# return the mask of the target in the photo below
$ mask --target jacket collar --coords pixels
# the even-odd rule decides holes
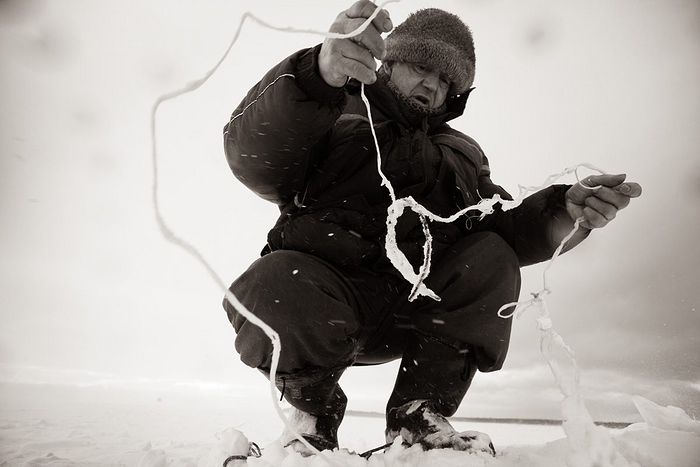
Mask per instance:
[[[445,123],[462,115],[469,95],[474,88],[471,88],[461,95],[449,97],[446,101],[444,111],[431,114],[417,111],[401,99],[387,84],[388,78],[379,72],[376,83],[365,87],[365,91],[372,108],[374,120],[378,122],[393,120],[406,127],[413,129],[421,128],[427,132],[431,132]]]

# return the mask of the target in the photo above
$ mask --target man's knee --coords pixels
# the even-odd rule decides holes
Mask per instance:
[[[280,299],[276,298],[282,291],[291,287],[288,277],[292,271],[287,271],[292,263],[298,261],[300,253],[292,251],[276,251],[258,259],[238,278],[234,281],[229,290],[245,309],[260,319],[273,329],[282,331],[288,327],[289,316],[285,316],[284,309],[276,305],[280,305]],[[269,368],[272,349],[271,339],[263,329],[249,321],[225,296],[223,300],[223,305],[228,317],[236,332],[235,347],[241,359],[247,365],[256,368]]]
[[[293,313],[283,313],[284,317],[273,323],[268,322],[278,335],[281,348],[278,370],[283,373],[295,373],[310,368],[331,368],[351,365],[356,353],[356,340],[346,333],[343,327],[326,322],[311,322],[302,316],[297,316]],[[246,319],[238,329],[235,341],[235,347],[242,361],[248,366],[270,371],[273,346],[270,337],[258,326]]]
[[[462,282],[468,285],[467,290],[475,291],[480,288],[493,288],[500,284],[512,284],[519,292],[520,274],[520,266],[517,256],[511,246],[498,234],[491,232],[479,232],[468,236],[448,249],[443,256],[442,260],[434,267],[436,271],[434,283],[438,288],[448,287],[452,284]],[[430,277],[428,281],[430,286]]]
[[[265,321],[269,320],[275,320],[279,314],[275,312],[275,307],[265,306],[269,301],[273,304],[280,304],[283,296],[287,295],[294,286],[292,278],[295,274],[295,270],[303,260],[305,255],[300,252],[281,250],[273,252],[258,259],[230,286],[229,291],[249,310],[256,310],[255,314]],[[237,332],[246,320],[230,302],[227,297],[223,298],[223,307]],[[265,316],[258,315],[262,312]]]
[[[273,348],[271,339],[261,328],[246,320],[241,323],[237,330],[235,341],[235,348],[239,355],[242,362],[253,368],[270,368],[272,352]]]
[[[438,304],[426,300],[420,303],[412,316],[413,324],[425,334],[438,337],[449,337],[481,349],[493,361],[501,361],[507,348],[510,331],[510,321],[499,317],[497,313],[501,306],[517,300],[520,289],[520,274],[518,260],[513,250],[499,235],[489,232],[481,232],[470,235],[454,245],[434,268],[437,273],[428,284],[443,299]],[[491,368],[481,361],[478,368]]]
[[[282,346],[279,370],[289,373],[310,366],[323,367],[337,365],[339,360],[349,360],[354,350],[353,334],[357,331],[359,326],[352,307],[346,301],[342,282],[325,263],[306,254],[293,251],[276,251],[259,259],[231,285],[231,291],[248,310],[272,328],[279,335]],[[235,344],[243,362],[252,367],[269,368],[272,349],[270,339],[263,330],[248,320],[224,298],[224,306],[237,334]]]

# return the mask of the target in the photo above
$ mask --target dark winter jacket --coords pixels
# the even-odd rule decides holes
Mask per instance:
[[[377,171],[377,157],[364,105],[359,94],[351,88],[335,88],[327,85],[319,75],[317,63],[320,46],[295,53],[270,70],[238,106],[224,130],[225,151],[229,165],[238,179],[260,196],[279,205],[282,214],[269,234],[265,251],[288,249],[310,253],[342,266],[386,267],[387,263],[383,246],[390,199]],[[397,198],[410,195],[437,214],[448,215],[498,193],[504,198],[511,199],[505,191],[491,181],[488,161],[478,144],[471,138],[449,127],[446,122],[462,115],[468,94],[449,98],[444,112],[434,115],[416,113],[388,87],[385,78],[364,89],[372,107],[372,115],[380,149],[383,171],[395,187]],[[432,222],[429,226],[438,250],[475,231],[490,230],[498,233],[511,245],[523,266],[548,259],[556,248],[551,235],[553,215],[562,214],[564,186],[555,186],[528,197],[519,208],[505,212],[499,210],[481,221],[475,218],[463,218],[451,225]],[[417,216],[408,211],[398,222],[397,237],[401,249],[415,265],[422,262],[423,233]]]

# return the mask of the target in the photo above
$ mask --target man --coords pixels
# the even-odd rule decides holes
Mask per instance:
[[[381,35],[394,28],[387,12],[382,10],[363,33],[350,39],[327,39],[321,45],[295,53],[270,70],[239,105],[225,129],[225,151],[235,176],[260,196],[279,205],[282,214],[269,234],[263,254],[230,288],[242,303],[279,333],[283,347],[276,384],[295,410],[294,417],[305,438],[319,450],[338,447],[337,432],[347,401],[337,381],[345,369],[352,365],[377,364],[402,358],[401,368],[387,405],[387,442],[400,435],[407,444],[419,443],[425,447],[494,451],[486,434],[457,433],[446,419],[456,412],[477,369],[484,372],[500,370],[507,353],[511,322],[496,315],[499,308],[519,296],[520,267],[549,259],[578,217],[583,217],[582,227],[566,245],[568,250],[583,240],[593,228],[603,227],[642,190],[637,183],[624,183],[625,175],[590,176],[585,182],[596,187],[556,185],[530,196],[516,209],[492,214],[480,221],[464,218],[452,224],[430,224],[433,241],[432,272],[425,283],[442,298],[440,302],[425,297],[409,303],[410,286],[388,262],[383,243],[389,195],[377,172],[376,155],[365,107],[352,82],[363,82],[371,107],[384,171],[399,197],[410,195],[436,214],[447,215],[496,194],[511,199],[506,192],[491,181],[488,160],[475,140],[449,127],[447,122],[462,114],[474,79],[475,57],[471,32],[457,16],[437,9],[418,10],[383,40]],[[272,346],[264,333],[241,316],[225,301],[224,306],[237,333],[236,348],[245,364],[269,374]],[[422,263],[424,235],[418,216],[408,212],[397,222],[397,242],[415,268]],[[341,13],[331,27],[331,32],[347,33],[357,28],[377,7],[363,0]],[[303,450],[301,443],[288,440],[293,447]],[[375,72],[375,58],[384,61]]]

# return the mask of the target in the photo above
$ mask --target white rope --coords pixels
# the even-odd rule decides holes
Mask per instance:
[[[604,467],[634,467],[639,465],[627,461],[617,448],[606,430],[596,426],[584,403],[580,390],[580,370],[576,361],[574,352],[559,333],[555,330],[544,296],[550,293],[546,280],[546,274],[562,250],[565,244],[578,230],[584,217],[575,220],[574,228],[562,241],[543,272],[543,288],[528,301],[518,315],[533,306],[539,307],[540,313],[536,323],[540,333],[540,350],[550,369],[564,398],[561,403],[562,419],[562,426],[568,439],[571,450],[567,464],[573,467],[587,467],[594,465]],[[556,356],[557,349],[561,352],[562,361],[558,362]]]
[[[566,243],[575,235],[584,219],[579,216],[575,221],[572,229],[562,240],[553,254],[552,258],[548,262],[543,271],[542,277],[543,285],[539,291],[531,293],[532,297],[531,299],[524,301],[507,303],[500,308],[497,313],[498,316],[505,319],[515,316],[517,318],[529,308],[544,302],[544,297],[551,293],[547,281],[547,273],[561,253]],[[504,311],[513,307],[513,311],[506,313]]]

